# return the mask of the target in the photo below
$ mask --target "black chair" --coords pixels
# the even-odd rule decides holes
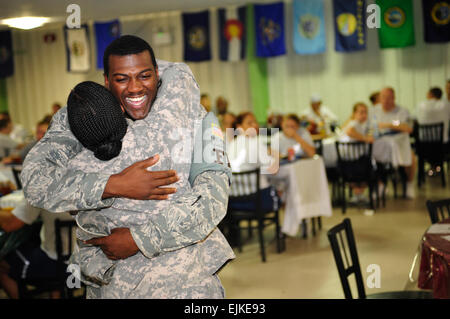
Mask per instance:
[[[16,184],[18,190],[22,189],[22,185],[21,183],[20,176],[21,170],[16,169],[18,168],[12,167],[12,171]]]
[[[55,244],[57,256],[57,261],[60,266],[57,272],[50,278],[28,279],[21,280],[18,282],[19,290],[19,297],[22,299],[30,299],[49,292],[58,290],[61,294],[61,298],[74,298],[73,290],[68,288],[66,282],[69,273],[66,273],[67,263],[75,246],[75,242],[73,238],[74,231],[77,226],[75,220],[65,221],[55,219]],[[63,241],[62,236],[66,236],[67,240]],[[63,243],[67,243],[67,247],[63,247]],[[84,288],[83,297],[85,296],[86,291]]]
[[[450,218],[450,199],[446,199],[442,200],[438,200],[436,201],[427,200],[426,204],[429,214],[432,225],[433,224],[437,223],[445,219]]]
[[[338,160],[337,166],[340,177],[340,199],[342,206],[342,211],[344,215],[346,211],[346,199],[345,190],[348,183],[366,183],[369,189],[369,198],[370,208],[374,210],[375,208],[372,195],[375,191],[378,206],[377,176],[372,163],[372,144],[361,142],[343,142],[335,141]]]
[[[416,152],[418,159],[418,186],[420,187],[425,181],[425,163],[427,162],[431,164],[431,165],[440,166],[442,170],[441,175],[442,186],[445,187],[446,185],[445,175],[443,171],[444,168],[445,154],[443,139],[444,130],[443,132],[444,123],[438,123],[436,124],[419,124],[417,130],[415,139],[416,141]]]
[[[230,234],[231,240],[235,240],[240,252],[242,251],[241,222],[245,221],[249,222],[247,228],[249,232],[250,237],[253,229],[257,228],[260,247],[262,262],[266,261],[265,245],[264,241],[263,230],[268,226],[273,224],[275,225],[277,252],[281,253],[284,248],[284,236],[280,233],[279,212],[278,208],[265,211],[262,207],[262,196],[260,186],[260,169],[252,170],[252,171],[233,173],[233,178],[228,206],[228,210],[226,218],[226,222],[230,229]],[[255,228],[252,224],[252,221],[256,221],[257,225]],[[276,199],[277,197],[274,188],[273,190]],[[277,203],[279,207],[279,200],[277,199]]]
[[[323,144],[321,139],[318,139],[313,141],[315,149],[316,149],[316,154],[322,156],[323,154]]]
[[[400,291],[386,292],[368,295],[365,294],[365,289],[354,236],[350,219],[346,218],[339,224],[330,229],[327,233],[337,267],[345,298],[348,299],[353,299],[348,276],[354,274],[357,288],[358,296],[359,299],[432,299],[432,293],[424,291]]]

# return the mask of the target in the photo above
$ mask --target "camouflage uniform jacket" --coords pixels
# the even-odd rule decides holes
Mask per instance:
[[[120,156],[106,163],[96,160],[90,152],[82,148],[68,129],[66,108],[60,111],[51,126],[49,132],[27,157],[22,175],[25,193],[30,204],[56,211],[101,209],[97,212],[81,213],[79,219],[88,231],[101,234],[108,234],[111,228],[128,226],[141,252],[131,257],[119,261],[110,268],[105,269],[107,285],[100,285],[90,296],[108,298],[135,298],[220,297],[221,286],[212,275],[228,260],[235,256],[220,231],[214,228],[225,214],[229,187],[228,180],[229,168],[219,163],[202,164],[208,170],[202,172],[198,163],[191,165],[189,160],[193,155],[193,144],[188,141],[194,136],[195,122],[200,122],[206,115],[199,103],[198,87],[188,67],[183,64],[165,64],[159,61],[159,69],[163,83],[147,118],[131,123],[124,139],[124,148]],[[156,170],[175,169],[180,177],[177,187],[177,195],[166,201],[142,201],[118,198],[114,200],[100,200],[109,175],[119,172],[134,162],[145,159],[156,153],[160,154],[160,161],[149,169]],[[92,247],[81,247],[77,258],[83,257],[83,249],[92,253]],[[44,185],[50,192],[36,191]],[[90,235],[79,231],[80,237]],[[60,183],[54,183],[53,176]],[[189,180],[194,183],[191,188]]]

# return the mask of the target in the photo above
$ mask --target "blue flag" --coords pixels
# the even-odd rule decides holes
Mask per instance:
[[[12,35],[10,29],[5,31],[0,31],[0,78],[4,78],[13,75],[14,71],[14,65],[12,45]]]
[[[423,0],[424,29],[425,42],[430,43],[444,43],[450,41],[450,0]]]
[[[284,28],[284,3],[279,3],[264,5],[254,5],[254,15],[256,43],[256,56],[261,57],[268,57],[286,54]]]
[[[218,9],[218,22],[220,60],[225,61],[238,61],[246,58],[246,7],[239,7],[241,8],[223,9]]]
[[[121,29],[119,20],[113,20],[113,21],[102,23],[98,22],[94,23],[95,33],[96,38],[97,56],[97,69],[103,69],[103,55],[106,48],[112,41],[120,37],[121,33]]]
[[[334,16],[335,38],[335,49],[339,52],[348,52],[364,50],[366,49],[366,38],[365,15],[366,8],[364,0],[333,0]]]
[[[294,7],[293,14],[293,35],[294,49],[297,54],[307,55],[308,54],[317,54],[325,52],[326,48],[325,23],[323,0],[294,0],[293,7]]]
[[[182,14],[184,31],[184,61],[192,61],[196,62],[210,60],[211,58],[210,39],[209,16],[209,10],[197,13],[186,13]]]

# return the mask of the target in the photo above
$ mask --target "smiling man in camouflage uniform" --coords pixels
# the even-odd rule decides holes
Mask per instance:
[[[177,210],[163,204],[162,212],[135,227],[111,229],[109,236],[93,239],[87,243],[99,246],[108,258],[120,260],[109,283],[100,287],[88,289],[88,297],[100,298],[223,298],[223,289],[216,275],[218,270],[230,259],[234,258],[232,251],[223,245],[223,240],[206,240],[216,233],[216,227],[225,214],[228,196],[230,172],[224,157],[217,153],[217,161],[210,163],[192,163],[188,171],[167,157],[170,145],[164,145],[171,132],[159,131],[158,121],[170,121],[174,113],[165,119],[163,106],[157,113],[151,111],[161,81],[165,81],[165,70],[178,67],[180,76],[167,81],[177,81],[181,89],[191,88],[191,95],[182,97],[176,94],[172,98],[173,103],[187,103],[191,112],[175,115],[174,120],[183,123],[183,118],[196,117],[203,120],[203,127],[208,127],[218,121],[195,110],[199,105],[198,86],[186,65],[163,62],[156,63],[153,52],[146,42],[136,37],[124,36],[113,42],[105,52],[105,84],[119,101],[133,125],[159,133],[152,143],[153,151],[162,155],[147,159],[146,152],[138,150],[150,147],[148,138],[136,139],[136,151],[128,156],[128,160],[136,163],[115,174],[100,172],[85,172],[68,167],[69,161],[82,151],[83,147],[72,134],[68,126],[66,107],[57,113],[47,134],[33,149],[25,160],[22,176],[26,198],[31,204],[55,212],[100,209],[111,207],[122,209],[140,210],[148,199],[160,199],[161,203],[176,189],[162,187],[180,180],[192,182],[185,191],[192,192],[192,200],[177,204]],[[190,150],[192,158],[196,158],[195,152],[202,152],[204,142],[201,137]],[[172,168],[180,169],[180,177]],[[156,172],[155,166],[166,170]],[[214,150],[224,152],[220,148],[215,145]],[[223,249],[217,249],[218,241]],[[190,125],[190,135],[194,131]]]

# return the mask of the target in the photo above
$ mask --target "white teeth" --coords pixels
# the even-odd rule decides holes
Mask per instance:
[[[128,97],[126,99],[131,102],[138,103],[143,101],[146,96],[141,96],[143,97],[138,97],[134,98]]]

